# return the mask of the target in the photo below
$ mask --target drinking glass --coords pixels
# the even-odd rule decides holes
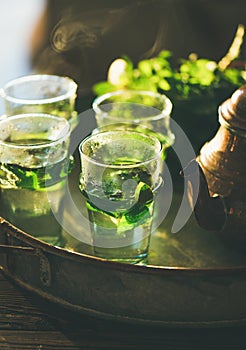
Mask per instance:
[[[79,147],[81,159],[81,171],[79,183],[80,189],[85,199],[89,218],[95,255],[111,260],[130,263],[146,263],[152,227],[155,197],[155,190],[159,187],[162,180],[160,176],[162,147],[158,139],[140,132],[114,130],[106,132],[101,132],[91,135],[82,141]]]
[[[39,239],[54,245],[60,245],[62,240],[61,231],[61,227],[56,217],[62,217],[63,205],[62,201],[65,191],[66,180],[69,169],[69,153],[68,153],[70,130],[70,126],[67,120],[57,117],[45,114],[23,114],[21,115],[11,116],[0,121],[0,180],[1,206],[2,216],[17,227]]]
[[[78,118],[77,113],[75,110],[75,104],[77,85],[71,78],[67,77],[53,75],[39,74],[37,75],[30,75],[18,78],[10,81],[0,90],[0,94],[4,101],[5,113],[6,116],[29,113],[45,113],[65,118],[70,122],[72,130],[78,125]]]
[[[165,95],[148,91],[123,90],[119,90],[99,96],[95,99],[92,106],[95,113],[96,120],[99,130],[122,129],[131,129],[149,134],[154,133],[155,135],[160,141],[164,150],[171,146],[174,141],[174,135],[170,128],[170,117],[172,109],[172,104],[169,98]]]

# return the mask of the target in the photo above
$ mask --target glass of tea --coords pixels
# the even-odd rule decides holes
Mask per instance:
[[[62,244],[61,226],[58,218],[62,221],[63,207],[63,199],[65,192],[65,186],[70,168],[69,144],[70,138],[70,126],[68,121],[62,118],[44,114],[21,114],[0,120],[0,184],[1,212],[3,217],[18,228],[35,237],[48,243],[58,246]]]
[[[153,218],[155,198],[155,192],[162,181],[160,174],[161,170],[161,159],[162,147],[160,141],[155,137],[142,133],[131,131],[112,130],[93,134],[83,140],[79,147],[81,162],[81,172],[79,182],[80,189],[85,199],[91,229],[94,252],[96,256],[111,260],[130,263],[146,263],[147,259]]]
[[[75,105],[77,85],[71,78],[67,77],[44,74],[31,75],[25,76],[10,81],[0,90],[0,94],[3,99],[5,111],[5,115],[7,116],[30,113],[45,113],[65,118],[70,122],[72,130],[78,125],[78,116],[75,110]]]
[[[174,143],[174,135],[170,128],[170,119],[172,108],[172,101],[165,95],[149,91],[126,90],[126,89],[107,93],[96,98],[92,104],[97,124],[99,130],[123,129],[133,129],[148,134],[153,133],[161,141],[164,151]]]

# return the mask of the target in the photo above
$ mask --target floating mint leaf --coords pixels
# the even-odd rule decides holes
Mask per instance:
[[[149,209],[149,207],[153,201],[153,193],[150,187],[146,183],[140,182],[136,188],[135,193],[135,203],[132,207],[126,214],[126,218],[129,223],[135,223],[140,224],[144,221],[151,216]]]
[[[139,207],[144,206],[150,203],[153,199],[153,193],[149,185],[143,182],[140,182],[136,188],[135,193],[135,199],[136,203]]]

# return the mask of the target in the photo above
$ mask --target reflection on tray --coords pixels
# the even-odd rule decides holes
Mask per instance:
[[[246,258],[244,254],[226,245],[218,236],[215,232],[209,232],[204,230],[199,227],[193,215],[182,229],[177,233],[171,233],[171,228],[180,203],[180,194],[174,195],[172,205],[168,214],[156,231],[151,235],[150,248],[148,259],[148,265],[171,267],[200,268],[215,268],[239,266],[246,266]],[[85,254],[93,255],[91,246],[75,239],[66,232],[66,242],[64,249],[75,251]],[[85,241],[89,242],[90,236],[89,226],[81,228],[81,233]],[[80,193],[75,191],[73,197],[78,206],[81,199]],[[64,214],[69,216],[69,213]]]

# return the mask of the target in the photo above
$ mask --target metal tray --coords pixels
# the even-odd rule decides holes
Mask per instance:
[[[246,323],[246,300],[244,296],[246,292],[246,257],[238,251],[226,246],[215,234],[201,230],[192,217],[183,229],[177,234],[170,234],[169,229],[172,218],[172,214],[168,216],[156,233],[152,236],[149,257],[149,262],[147,266],[132,265],[113,262],[91,256],[85,253],[78,253],[55,247],[40,241],[21,231],[4,220],[0,218],[0,269],[21,286],[50,301],[76,311],[86,313],[105,319],[112,319],[135,324],[144,324],[168,327],[207,327],[241,325]]]

